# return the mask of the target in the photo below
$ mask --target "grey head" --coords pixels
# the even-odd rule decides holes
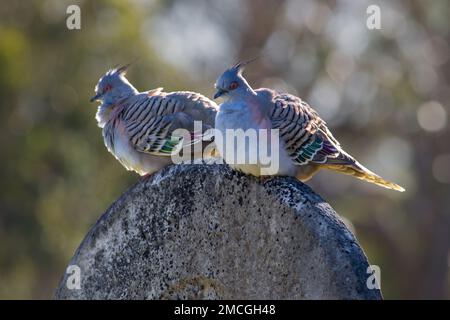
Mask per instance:
[[[102,106],[108,106],[113,105],[119,100],[138,93],[138,92],[129,82],[125,77],[126,71],[130,64],[124,66],[116,68],[111,69],[104,75],[100,78],[95,88],[95,95],[89,100],[92,102],[97,100],[102,102]]]
[[[254,90],[250,86],[242,74],[244,67],[255,59],[251,59],[253,60],[238,63],[224,72],[217,80],[215,84],[216,92],[214,96],[214,100],[222,96],[226,101],[235,97],[241,97],[246,94],[255,94]]]

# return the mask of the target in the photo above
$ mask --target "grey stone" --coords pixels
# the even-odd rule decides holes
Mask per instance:
[[[69,265],[77,265],[80,269],[81,289],[67,289],[68,274],[64,275],[55,294],[55,299],[349,299],[381,299],[381,292],[376,289],[369,290],[366,286],[368,261],[353,235],[330,206],[307,186],[292,178],[276,177],[265,181],[233,171],[225,165],[207,165],[198,164],[170,166],[139,182],[119,198],[93,226],[77,250]]]

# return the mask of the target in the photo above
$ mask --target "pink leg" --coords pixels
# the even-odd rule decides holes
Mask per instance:
[[[154,174],[152,173],[148,173],[144,175],[142,175],[140,176],[140,180],[141,182],[147,179]]]

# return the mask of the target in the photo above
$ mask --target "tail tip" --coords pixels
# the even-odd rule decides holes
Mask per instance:
[[[393,184],[388,187],[388,188],[393,190],[401,192],[405,192],[407,190],[401,186],[396,184]]]

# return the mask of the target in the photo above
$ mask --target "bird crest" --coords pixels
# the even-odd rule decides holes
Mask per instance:
[[[108,75],[118,74],[119,75],[126,75],[127,72],[129,67],[135,63],[138,59],[134,59],[134,60],[126,64],[121,66],[117,65],[115,66],[106,73]]]
[[[244,71],[245,67],[249,64],[260,58],[260,56],[256,56],[258,57],[255,57],[245,61],[241,61],[235,64],[232,68],[233,69],[234,69],[240,74]]]

